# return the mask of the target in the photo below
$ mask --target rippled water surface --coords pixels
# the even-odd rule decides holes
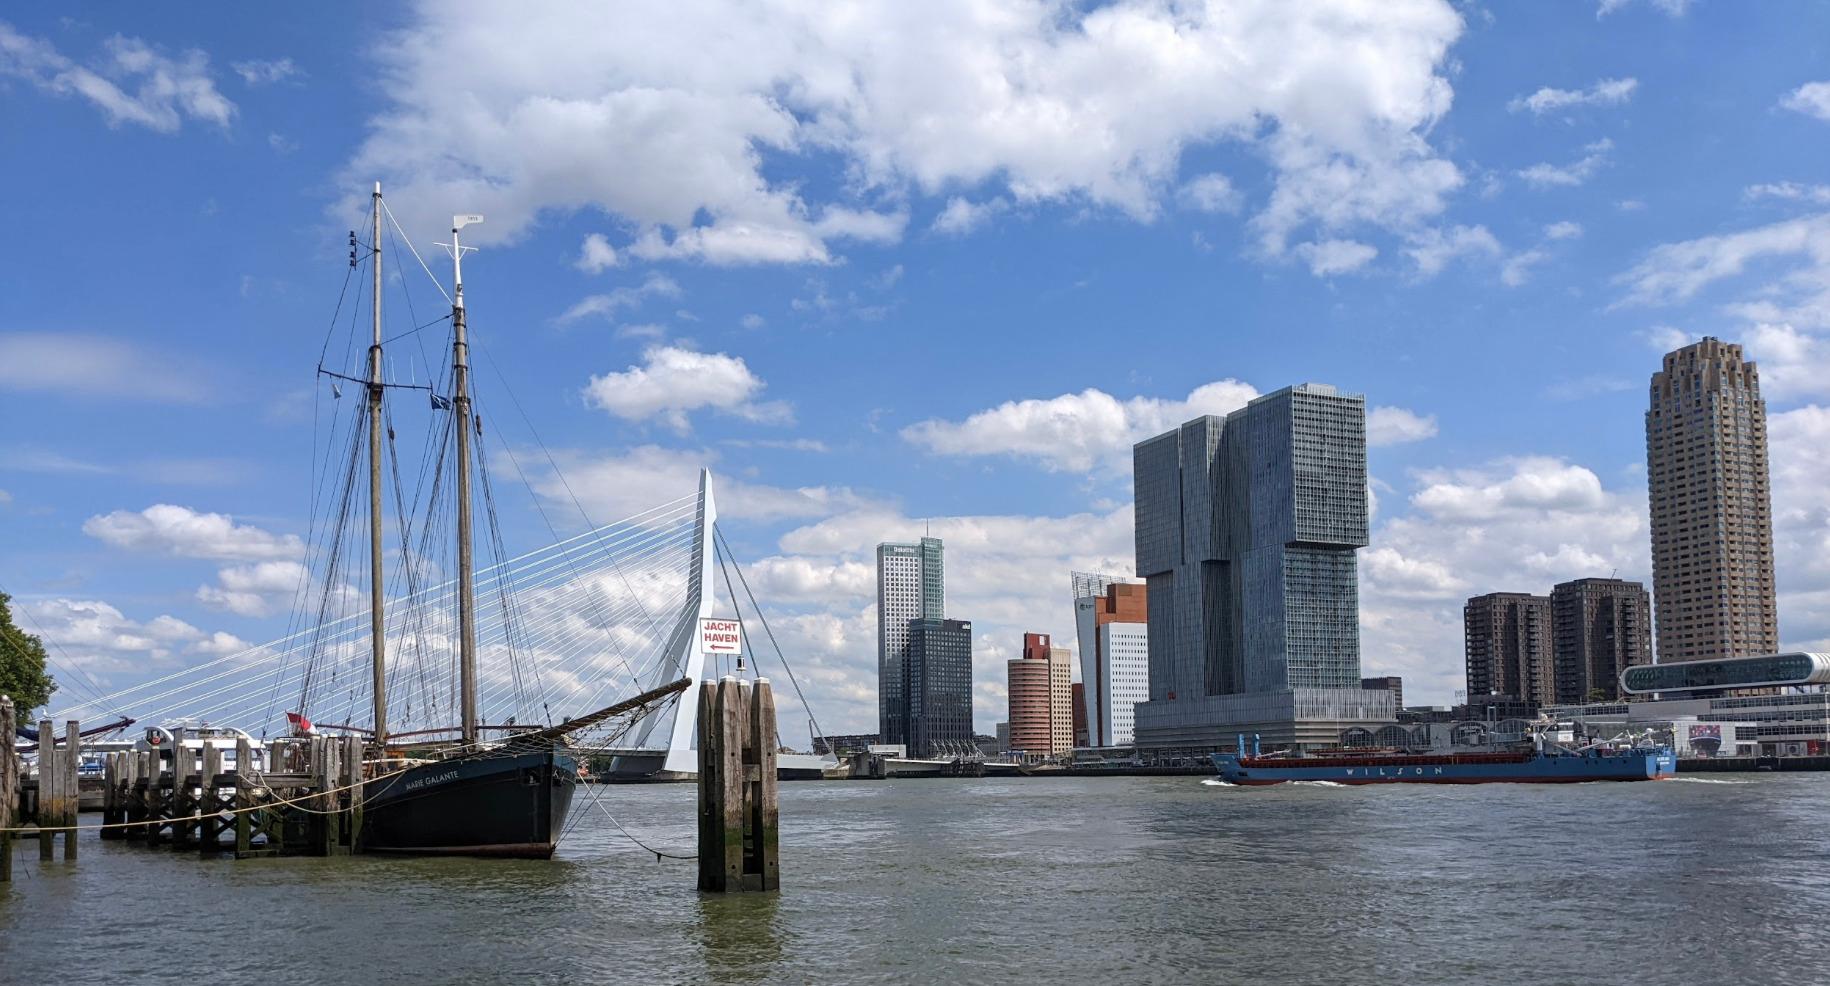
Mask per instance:
[[[1197,778],[980,779],[788,784],[782,787],[782,893],[701,897],[691,862],[656,861],[581,800],[579,824],[553,862],[347,859],[209,860],[85,838],[77,864],[39,864],[34,845],[20,855],[14,886],[0,890],[0,982],[571,983],[615,982],[1024,983],[1818,983],[1830,981],[1829,774],[1731,775],[1642,784],[1230,788]],[[660,849],[691,852],[694,788],[674,785],[603,788],[603,803],[629,830]]]

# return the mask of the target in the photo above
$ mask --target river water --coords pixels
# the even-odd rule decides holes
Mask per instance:
[[[553,862],[385,859],[205,860],[85,837],[77,864],[37,862],[35,844],[20,855],[13,887],[0,890],[0,982],[123,983],[1089,983],[1819,983],[1830,981],[1829,775],[1728,775],[1636,784],[1232,788],[1196,777],[912,780],[783,784],[781,894],[699,896],[692,862],[655,861],[580,797],[578,824]],[[660,849],[691,852],[693,786],[591,788],[627,830]]]

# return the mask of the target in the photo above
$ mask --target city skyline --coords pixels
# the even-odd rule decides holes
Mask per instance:
[[[540,21],[429,4],[354,9],[334,28],[303,11],[115,10],[83,19],[22,7],[0,24],[0,93],[16,135],[0,159],[22,189],[3,257],[9,304],[0,328],[0,416],[31,424],[0,441],[0,584],[57,660],[112,688],[284,634],[310,523],[314,428],[337,402],[313,377],[345,271],[346,234],[375,180],[429,265],[453,213],[480,212],[465,273],[505,540],[521,551],[690,491],[701,464],[719,475],[721,524],[827,729],[863,733],[875,726],[874,546],[883,541],[948,540],[953,608],[975,619],[975,726],[988,734],[1007,704],[1001,673],[1026,629],[1074,639],[1062,572],[1132,572],[1130,443],[1201,413],[1224,413],[1289,380],[1322,379],[1368,395],[1372,512],[1360,566],[1362,674],[1404,676],[1408,702],[1445,705],[1462,680],[1460,606],[1474,592],[1612,573],[1652,585],[1645,465],[1645,384],[1665,352],[1709,334],[1758,360],[1768,419],[1780,649],[1830,650],[1830,477],[1824,293],[1830,289],[1827,74],[1807,40],[1830,31],[1830,12],[1704,3],[1485,6],[1417,1],[1383,18],[1313,16],[1268,39],[1259,23],[1122,5],[997,21],[860,26],[904,39],[907,58],[986,85],[938,88],[795,15],[712,8],[704,16],[780,42],[704,53],[705,22],[631,9],[617,31],[578,11]],[[404,246],[391,257],[391,308],[405,332],[443,304]],[[426,362],[410,336],[391,345],[391,374],[424,381]],[[692,121],[667,145],[629,121]],[[533,56],[578,44],[583,68]],[[422,43],[351,47],[348,33]],[[1224,59],[1241,50],[1265,59],[1241,73]],[[903,141],[924,120],[945,140]],[[463,51],[461,73],[427,51]]]

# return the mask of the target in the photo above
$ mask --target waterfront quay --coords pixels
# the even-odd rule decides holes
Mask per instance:
[[[249,865],[87,840],[78,864],[18,859],[18,884],[0,895],[0,980],[73,983],[190,983],[203,971],[228,983],[288,976],[298,981],[417,983],[712,983],[1249,982],[1459,984],[1481,981],[1800,984],[1820,981],[1830,944],[1820,932],[1830,887],[1801,873],[1800,861],[1830,853],[1830,837],[1817,822],[1830,808],[1830,790],[1815,776],[1752,774],[1635,785],[1230,788],[1195,777],[1030,777],[781,786],[781,893],[774,895],[700,895],[692,861],[661,860],[627,840],[601,811],[586,811],[552,862],[370,857],[280,858]],[[609,787],[602,802],[619,823],[659,850],[692,853],[695,793],[689,784]],[[1581,832],[1547,850],[1545,831]]]

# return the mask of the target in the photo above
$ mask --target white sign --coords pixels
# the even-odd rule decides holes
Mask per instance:
[[[701,652],[707,654],[726,654],[737,655],[741,653],[742,645],[742,636],[739,622],[734,619],[707,618],[700,621]]]

